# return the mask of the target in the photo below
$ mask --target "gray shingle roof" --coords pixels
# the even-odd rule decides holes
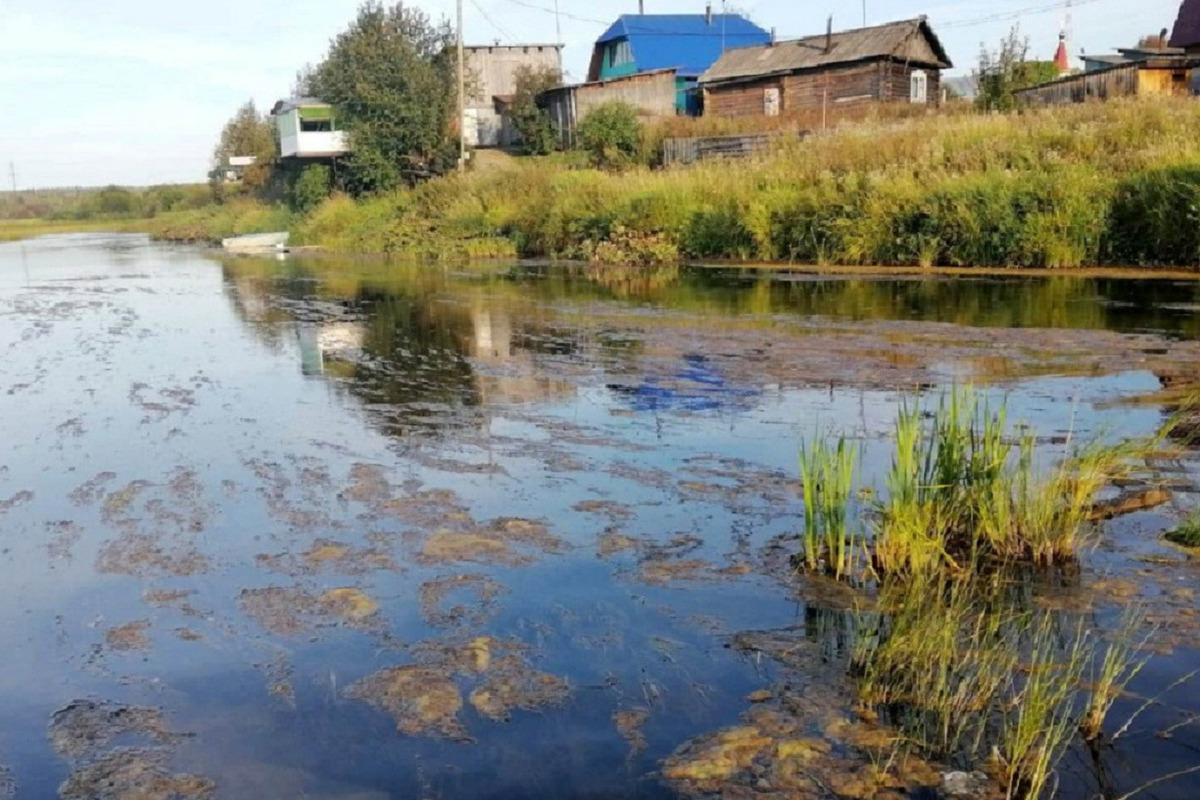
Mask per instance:
[[[830,49],[826,49],[827,39],[825,34],[769,45],[734,49],[726,52],[700,79],[701,83],[710,84],[775,74],[784,74],[803,70],[881,58],[889,58],[938,69],[950,68],[953,64],[924,16],[914,19],[877,26],[832,33]]]
[[[1200,44],[1200,0],[1183,0],[1170,42],[1171,47],[1193,48]]]

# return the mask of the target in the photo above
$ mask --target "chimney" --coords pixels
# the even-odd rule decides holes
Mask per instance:
[[[644,0],[639,0],[639,15],[644,15],[645,13],[644,4]]]
[[[1157,49],[1161,50],[1166,49],[1169,45],[1169,31],[1167,28],[1163,28],[1160,33],[1159,40],[1159,44]]]
[[[774,47],[777,43],[777,28],[773,26],[770,31],[770,45]]]
[[[832,35],[833,17],[832,15],[828,17],[827,27],[827,31],[825,48],[824,52],[827,54],[831,53],[833,48]]]
[[[710,27],[713,22],[713,10],[711,2],[706,5],[706,22]]]

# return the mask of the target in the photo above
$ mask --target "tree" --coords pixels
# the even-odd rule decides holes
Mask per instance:
[[[522,151],[527,155],[545,155],[553,151],[557,142],[555,127],[549,113],[538,105],[539,96],[560,84],[558,70],[546,67],[536,69],[523,65],[517,70],[515,90],[511,108],[512,124],[521,138]]]
[[[618,168],[631,162],[637,155],[641,142],[641,126],[636,107],[624,102],[614,101],[597,106],[580,123],[577,132],[578,147],[590,154],[593,164],[602,168]]]
[[[275,132],[269,116],[260,114],[252,100],[245,103],[225,125],[213,154],[213,167],[219,170],[227,165],[230,157],[254,156],[257,162],[243,172],[243,186],[252,191],[260,190],[269,182],[272,165],[277,151]]]
[[[447,21],[435,25],[424,12],[410,4],[387,7],[374,0],[362,4],[355,21],[332,41],[328,54],[307,76],[307,92],[337,107],[342,122],[350,134],[351,151],[343,172],[347,188],[357,194],[388,190],[413,176],[437,171],[453,161],[456,142],[450,136],[457,106],[456,68],[452,52],[454,33]]]
[[[980,53],[977,79],[979,92],[975,103],[980,109],[1006,111],[1014,109],[1018,103],[1014,93],[1018,90],[1050,81],[1058,77],[1058,68],[1053,62],[1037,61],[1028,59],[1029,39],[1020,34],[1019,26],[1014,26],[1000,44],[999,48],[993,52],[984,47]]]

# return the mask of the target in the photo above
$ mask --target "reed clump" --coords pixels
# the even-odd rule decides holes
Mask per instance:
[[[801,457],[805,507],[802,559],[808,569],[851,546],[851,529],[864,529],[861,540],[875,574],[884,577],[969,572],[992,565],[1023,563],[1043,568],[1074,561],[1093,527],[1093,511],[1100,493],[1135,470],[1138,459],[1156,449],[1159,439],[1109,444],[1093,441],[1076,447],[1058,464],[1050,468],[1038,463],[1035,432],[1025,428],[1015,443],[1009,438],[1006,406],[993,407],[972,389],[959,387],[948,391],[928,414],[918,402],[902,405],[895,426],[895,450],[883,500],[860,522],[853,517],[849,487],[853,483],[854,459],[847,457],[844,440],[834,448],[819,442],[806,445]],[[845,570],[833,569],[837,577],[846,577]]]
[[[843,437],[833,447],[820,438],[802,448],[800,460],[804,506],[803,560],[807,570],[823,572],[839,580],[854,574],[857,534],[851,527],[854,523],[851,507],[855,469],[858,459],[858,450]]]

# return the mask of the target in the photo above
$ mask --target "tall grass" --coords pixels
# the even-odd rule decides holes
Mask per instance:
[[[803,561],[809,571],[823,571],[838,579],[850,576],[853,572],[856,535],[850,526],[852,522],[851,503],[858,450],[842,437],[834,447],[819,438],[802,448],[800,459],[804,505]]]
[[[332,199],[294,227],[300,241],[336,250],[416,255],[475,254],[617,260],[731,259],[862,265],[925,265],[1057,268],[1107,264],[1200,266],[1200,169],[1200,140],[1193,134],[1200,124],[1200,104],[1156,98],[1046,109],[1008,116],[955,115],[867,121],[798,142],[782,136],[780,146],[765,156],[736,164],[707,163],[684,169],[637,168],[618,174],[566,168],[562,158],[519,160],[508,166],[439,179],[383,197],[362,200]]]
[[[877,569],[884,574],[913,574],[948,568],[955,570],[972,569],[982,561],[994,563],[1028,562],[1045,567],[1076,558],[1091,528],[1091,516],[1098,494],[1133,470],[1137,459],[1157,447],[1159,439],[1130,441],[1114,445],[1092,442],[1078,446],[1054,468],[1038,470],[1035,433],[1027,428],[1014,446],[1007,437],[1007,412],[1003,405],[993,410],[970,389],[956,388],[943,397],[936,411],[927,418],[919,406],[901,408],[896,425],[896,451],[887,481],[888,496],[879,511],[873,552]]]

